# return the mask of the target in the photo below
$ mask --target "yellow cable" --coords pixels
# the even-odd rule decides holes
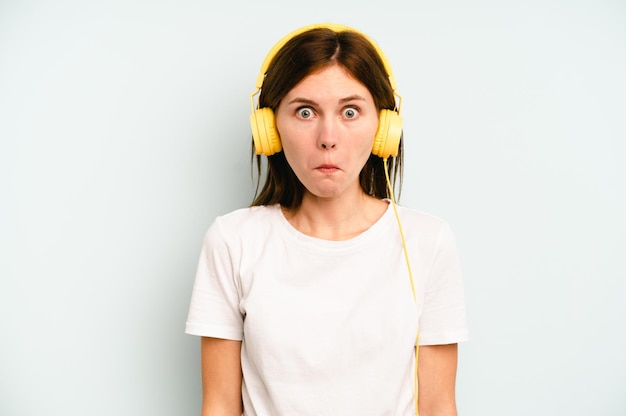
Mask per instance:
[[[391,184],[388,171],[387,158],[383,158],[383,162],[386,181],[389,192],[391,202],[398,225],[404,252],[405,258],[410,279],[411,287],[414,300],[416,302],[416,294],[413,276],[404,234],[397,208],[394,196],[393,188]],[[414,386],[415,408],[416,416],[418,416],[418,376],[417,369],[418,371],[419,343],[419,329],[418,332],[415,344],[415,363]]]

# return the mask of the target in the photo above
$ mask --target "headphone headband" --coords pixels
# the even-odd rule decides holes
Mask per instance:
[[[269,67],[277,54],[291,39],[305,32],[315,29],[329,29],[335,33],[350,32],[360,35],[374,48],[383,65],[394,95],[398,99],[394,110],[384,109],[380,110],[379,119],[379,126],[374,138],[372,153],[384,159],[390,156],[396,156],[398,152],[402,135],[402,121],[400,113],[402,98],[396,91],[396,81],[387,58],[376,42],[363,33],[350,27],[338,24],[327,23],[308,25],[295,30],[283,37],[272,47],[262,63],[260,72],[256,80],[256,89],[250,96],[250,101],[252,113],[250,119],[253,139],[256,155],[263,154],[270,156],[282,150],[282,144],[277,130],[273,111],[269,108],[261,108],[255,109],[254,99],[261,89]]]
[[[321,24],[313,24],[302,27],[289,33],[279,40],[269,51],[261,66],[260,72],[257,77],[256,84],[257,92],[261,89],[264,79],[270,64],[281,48],[291,39],[302,33],[306,32],[313,29],[329,29],[336,33],[347,32],[354,32],[362,36],[368,40],[375,49],[383,63],[394,93],[398,87],[389,62],[381,48],[367,35],[351,27],[339,24],[331,23],[323,23]]]

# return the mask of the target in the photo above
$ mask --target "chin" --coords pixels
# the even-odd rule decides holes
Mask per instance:
[[[328,199],[335,198],[341,195],[340,191],[336,189],[316,189],[310,190],[310,188],[306,188],[308,189],[308,194],[312,197],[322,199]]]

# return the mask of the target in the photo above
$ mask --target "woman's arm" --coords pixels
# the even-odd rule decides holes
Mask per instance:
[[[457,363],[457,344],[449,344],[447,345],[441,345],[423,346],[419,347],[418,376],[418,394],[419,416],[457,416],[455,396],[455,390]]]
[[[242,400],[241,391],[242,385],[241,354],[241,341],[237,341],[215,338],[201,337],[201,346],[202,386],[202,416],[242,416]]]

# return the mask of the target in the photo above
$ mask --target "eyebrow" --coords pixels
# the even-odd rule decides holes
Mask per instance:
[[[292,104],[297,103],[312,105],[318,105],[315,101],[305,98],[300,97],[296,97],[288,102],[288,104]],[[352,101],[366,101],[366,100],[363,96],[356,94],[340,99],[339,102],[341,104]]]

